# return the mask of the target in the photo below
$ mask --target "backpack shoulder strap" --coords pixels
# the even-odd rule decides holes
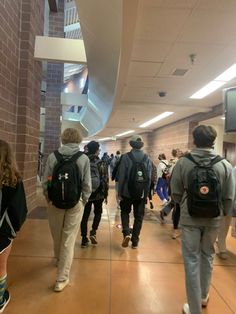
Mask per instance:
[[[163,161],[163,160],[159,161],[162,162],[166,167],[170,166]]]
[[[136,163],[136,160],[133,155],[132,152],[128,152],[127,154],[129,158],[130,158],[133,163]]]
[[[53,152],[55,153],[54,154],[58,162],[64,161],[63,160],[63,155],[58,152],[60,151],[57,150]]]
[[[70,159],[71,162],[72,160],[72,162],[77,160],[78,158],[84,154],[83,152],[79,151],[73,155],[72,156]]]
[[[212,159],[210,165],[212,166],[217,163],[224,159],[225,158],[223,158],[219,155],[216,156],[216,157]]]
[[[188,159],[194,163],[194,164],[199,165],[194,159],[192,155],[190,154],[192,153],[189,153],[184,156],[183,157]]]

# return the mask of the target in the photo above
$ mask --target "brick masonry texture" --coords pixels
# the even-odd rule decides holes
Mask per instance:
[[[62,109],[61,105],[60,96],[62,90],[63,82],[64,65],[57,63],[52,63],[48,62],[47,69],[47,88],[45,102],[46,113],[45,118],[45,137],[44,148],[45,162],[48,155],[55,150],[60,146],[60,140],[61,126],[60,117],[62,113]],[[58,0],[58,12],[50,12],[49,21],[49,36],[56,37],[64,38],[64,0]]]
[[[44,0],[0,0],[0,17],[1,21],[0,28],[0,138],[4,139],[11,143],[16,155],[19,168],[23,176],[26,191],[27,195],[28,205],[30,209],[34,207],[33,201],[36,193],[36,178],[38,153],[39,131],[40,95],[41,73],[41,64],[33,59],[35,36],[43,34],[44,6]]]

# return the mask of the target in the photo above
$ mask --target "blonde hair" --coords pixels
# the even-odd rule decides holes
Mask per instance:
[[[4,185],[5,186],[15,187],[17,183],[21,178],[20,174],[17,167],[15,158],[13,154],[10,146],[6,141],[2,140],[0,140],[0,187],[1,189]]]
[[[61,136],[61,140],[63,145],[70,143],[77,143],[77,144],[81,143],[82,139],[82,137],[80,133],[77,129],[73,128],[68,128],[64,130]]]

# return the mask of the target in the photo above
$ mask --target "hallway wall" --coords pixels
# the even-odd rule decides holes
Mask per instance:
[[[40,101],[41,67],[41,63],[34,60],[34,47],[35,35],[43,35],[44,7],[44,1],[40,0],[18,0],[6,1],[0,1],[0,16],[1,20],[0,31],[0,67],[1,71],[0,76],[0,137],[11,143],[16,155],[17,161],[24,180],[27,196],[29,208],[33,208],[34,206],[36,191],[36,179],[38,155],[39,129]]]

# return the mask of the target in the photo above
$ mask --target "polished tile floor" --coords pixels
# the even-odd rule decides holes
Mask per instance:
[[[14,243],[8,267],[9,288],[12,298],[4,313],[9,314],[107,314],[173,314],[182,313],[182,305],[185,301],[184,274],[180,246],[180,238],[173,240],[171,236],[171,224],[161,225],[157,219],[158,207],[158,201],[155,195],[155,210],[147,210],[143,226],[139,249],[121,248],[122,235],[119,226],[120,220],[119,211],[116,207],[114,199],[114,188],[110,188],[109,203],[104,207],[104,211],[98,234],[99,245],[96,247],[90,246],[84,249],[80,249],[80,235],[77,239],[74,260],[71,272],[70,284],[62,293],[54,293],[53,288],[56,271],[55,262],[53,258],[52,243],[46,218],[46,206],[39,189],[38,202],[38,208],[30,214],[25,224]],[[210,301],[207,309],[202,313],[215,314],[225,314],[236,313],[236,239],[228,237],[229,259],[225,262],[216,257],[212,284],[210,294]]]

